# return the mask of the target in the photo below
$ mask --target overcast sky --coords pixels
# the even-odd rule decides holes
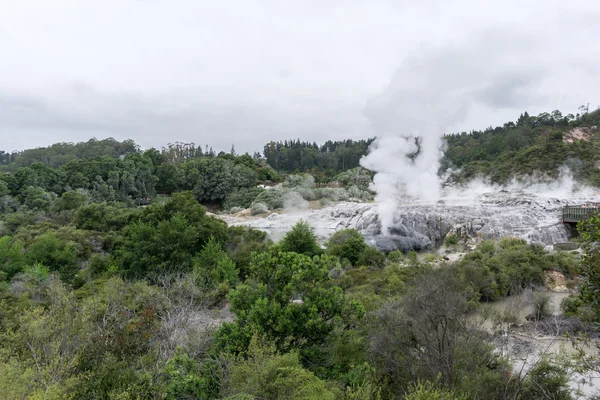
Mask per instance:
[[[266,141],[293,138],[322,142],[328,139],[362,138],[416,129],[428,115],[436,118],[444,131],[479,129],[516,119],[524,109],[533,114],[556,109],[575,113],[579,105],[590,102],[590,110],[600,105],[600,1],[509,0],[493,1],[469,0],[448,1],[424,0],[100,0],[0,0],[0,149],[11,151],[65,141],[85,141],[92,137],[132,138],[143,147],[159,147],[178,140],[228,150],[234,142],[238,151],[261,151]],[[411,119],[414,110],[425,110],[422,117]]]

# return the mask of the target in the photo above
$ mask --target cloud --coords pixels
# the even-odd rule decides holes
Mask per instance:
[[[132,138],[144,146],[161,146],[176,140],[208,144],[227,150],[234,141],[238,150],[257,151],[269,140],[296,138],[319,141],[373,136],[380,130],[419,129],[420,120],[411,117],[416,106],[408,100],[398,104],[408,111],[381,112],[373,104],[389,95],[384,88],[397,84],[398,70],[413,71],[413,82],[401,82],[418,102],[467,97],[476,103],[467,110],[451,109],[446,112],[465,114],[459,119],[439,114],[438,118],[463,122],[448,125],[447,130],[483,128],[513,119],[526,109],[533,114],[558,108],[571,113],[582,103],[600,103],[594,88],[600,86],[600,76],[597,71],[600,51],[589,42],[600,33],[600,26],[596,24],[600,3],[591,1],[567,2],[534,0],[525,4],[512,0],[484,2],[465,0],[450,3],[436,0],[399,2],[387,0],[361,1],[260,0],[251,4],[240,0],[211,1],[109,0],[100,3],[63,0],[6,0],[0,18],[0,120],[0,149],[20,149],[65,140],[87,140],[90,136]]]

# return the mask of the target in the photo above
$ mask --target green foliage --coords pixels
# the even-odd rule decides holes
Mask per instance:
[[[577,229],[580,235],[583,240],[589,243],[596,242],[600,242],[600,215],[594,215],[592,216],[580,221],[577,226]]]
[[[76,210],[88,203],[89,199],[88,195],[81,191],[75,191],[74,190],[63,193],[60,198],[55,201],[55,206],[58,211],[69,210]]]
[[[341,289],[333,285],[329,276],[329,271],[335,264],[334,259],[324,256],[311,258],[303,254],[284,252],[279,249],[273,249],[268,252],[254,255],[248,280],[229,293],[230,309],[237,315],[235,322],[224,324],[216,334],[216,349],[236,353],[247,350],[253,335],[257,333],[274,342],[279,350],[294,348],[305,348],[322,344],[333,329],[341,323],[357,320],[362,314],[362,308],[359,304],[347,303]]]
[[[332,400],[336,399],[336,393],[331,390],[329,385],[301,366],[298,352],[283,354],[277,353],[274,345],[262,344],[254,337],[249,347],[246,357],[238,357],[231,368],[231,377],[225,390],[230,399],[253,398],[303,400],[327,399]]]
[[[234,207],[249,208],[255,200],[264,190],[260,187],[251,187],[247,188],[241,188],[231,192],[227,196],[223,204],[224,209],[229,210]]]
[[[446,246],[450,246],[455,245],[458,243],[458,238],[456,234],[448,234],[444,239],[444,243]]]
[[[520,398],[535,400],[549,399],[564,400],[569,400],[573,399],[572,390],[569,386],[569,382],[570,374],[566,368],[560,365],[546,359],[537,363],[530,370],[524,383]]]
[[[600,238],[600,216],[596,215],[579,222],[577,227],[581,236],[588,244],[588,248],[582,260],[580,273],[583,277],[583,282],[580,289],[580,294],[582,302],[591,308],[595,316],[595,322],[600,325],[600,251],[598,247],[598,242]]]
[[[295,224],[290,231],[289,230],[279,244],[283,252],[293,252],[310,256],[321,254],[323,252],[321,248],[318,244],[314,230],[307,222],[301,220]]]
[[[467,396],[455,394],[452,390],[446,389],[429,381],[419,382],[416,384],[411,385],[407,394],[404,398],[406,400],[467,400]]]
[[[164,389],[165,395],[165,400],[177,400],[186,398],[195,399],[206,398],[206,383],[205,379],[201,377],[198,367],[195,361],[182,351],[179,348],[177,352],[167,363],[165,369],[165,378],[167,382]]]
[[[102,140],[92,139],[86,142],[74,143],[57,143],[45,148],[44,147],[16,152],[11,155],[12,161],[8,166],[11,169],[18,167],[25,167],[33,164],[37,162],[45,164],[53,168],[57,168],[72,160],[91,158],[107,155],[116,158],[124,154],[135,152],[137,147],[132,140],[128,140],[119,142],[112,138]]]
[[[311,189],[315,187],[315,180],[313,176],[309,174],[297,174],[295,175],[288,175],[283,184],[284,187],[293,188],[298,188]]]
[[[380,374],[390,381],[390,388],[397,396],[411,384],[416,384],[420,381],[434,381],[445,387],[451,387],[461,392],[470,392],[472,398],[493,398],[488,395],[504,388],[502,370],[498,370],[498,360],[485,332],[475,329],[468,323],[471,309],[469,292],[461,282],[454,277],[453,271],[449,268],[440,268],[420,274],[402,299],[388,303],[374,314],[371,331],[371,351]],[[422,388],[431,390],[436,394],[435,388]],[[439,394],[445,394],[443,390]]]
[[[269,165],[278,171],[284,171],[288,173],[318,171],[323,175],[318,177],[320,182],[326,181],[340,172],[359,167],[359,160],[366,154],[367,150],[373,139],[356,141],[350,140],[333,142],[329,140],[320,147],[315,143],[302,142],[294,140],[282,142],[270,142],[264,146],[264,156]]]
[[[193,270],[194,274],[202,288],[207,291],[217,291],[212,296],[218,300],[224,298],[228,290],[236,285],[238,281],[238,271],[232,259],[228,257],[221,244],[212,236],[195,258]]]
[[[136,213],[136,210],[129,209],[116,205],[110,205],[106,203],[93,203],[88,205],[82,206],[77,210],[74,216],[74,223],[77,228],[82,229],[107,232],[120,230],[128,224]]]
[[[361,167],[356,167],[343,172],[335,177],[334,180],[342,183],[346,187],[350,187],[354,186],[361,190],[365,191],[369,189],[372,179],[371,173],[367,170]]]
[[[23,192],[21,196],[21,201],[24,207],[30,210],[35,210],[46,211],[50,210],[53,206],[56,199],[56,194],[52,192],[48,192],[42,188],[38,187],[28,186]]]
[[[551,113],[542,113],[536,117],[523,114],[516,123],[508,122],[501,127],[489,128],[484,131],[465,132],[446,136],[447,149],[442,160],[442,170],[459,168],[460,172],[453,176],[453,180],[464,181],[482,175],[487,176],[495,183],[508,183],[512,178],[542,174],[557,178],[563,165],[569,165],[576,178],[595,185],[599,184],[597,171],[594,166],[596,160],[598,137],[597,129],[591,127],[597,125],[600,114],[598,110],[580,115],[564,117],[558,110]],[[577,127],[589,135],[583,140],[574,137],[571,132]],[[577,163],[569,161],[578,159]]]
[[[123,242],[117,253],[117,257],[123,270],[130,276],[140,277],[162,273],[179,271],[183,272],[192,270],[194,255],[199,252],[212,235],[217,242],[222,244],[226,242],[228,237],[225,223],[219,220],[205,215],[205,209],[196,201],[190,192],[176,193],[164,204],[154,204],[144,209],[135,222],[131,223],[124,231]]]
[[[581,267],[581,272],[584,279],[580,289],[581,300],[592,309],[595,315],[595,319],[596,323],[600,323],[600,251],[596,248],[592,248],[584,255]]]
[[[47,233],[36,238],[27,248],[25,252],[25,259],[28,264],[34,264],[39,263],[50,268],[51,271],[57,271],[65,282],[70,282],[74,277],[78,267],[78,252],[73,244],[61,240],[53,233]]]
[[[556,254],[548,254],[541,246],[529,245],[522,239],[510,238],[503,238],[495,246],[492,242],[484,241],[478,246],[477,250],[464,256],[457,264],[459,276],[472,287],[475,292],[480,294],[483,299],[490,300],[516,292],[533,284],[538,285],[543,284],[543,272],[560,266],[567,272],[576,270],[577,260],[570,255]]]
[[[352,265],[356,265],[363,252],[366,250],[367,246],[361,233],[354,229],[345,229],[336,232],[332,235],[326,244],[328,254],[341,258],[347,259]]]
[[[272,241],[268,238],[265,232],[250,228],[241,226],[231,226],[228,228],[229,238],[227,245],[227,253],[234,262],[239,272],[240,277],[243,281],[250,274],[250,265],[253,253],[261,253],[266,251],[272,245]]]
[[[277,188],[273,188],[264,191],[258,195],[255,199],[255,203],[261,203],[267,206],[271,210],[279,209],[284,207],[285,197],[287,195],[288,191],[284,189]]]
[[[376,268],[381,268],[384,266],[386,258],[384,253],[383,253],[376,248],[371,246],[366,246],[361,253],[356,263],[357,265],[364,266],[368,266]]]
[[[399,250],[396,250],[389,253],[388,254],[387,259],[389,262],[396,263],[402,262],[405,258],[404,254],[403,252]]]
[[[9,236],[0,237],[0,273],[2,273],[5,278],[9,279],[22,270],[22,269],[25,264],[25,258],[23,254],[23,248],[21,244]]]
[[[255,171],[242,164],[235,164],[233,161],[218,157],[216,158],[194,158],[184,163],[181,167],[181,188],[185,190],[192,190],[199,201],[223,200],[231,193],[242,188],[256,186],[257,178]]]
[[[194,251],[198,249],[199,238],[198,233],[185,217],[181,215],[176,215],[167,220],[163,220],[154,225],[148,222],[136,222],[129,226],[125,233],[123,245],[120,252],[120,256],[122,267],[130,276],[145,276],[151,273],[162,273],[178,271],[187,271],[191,270]]]
[[[269,211],[268,207],[265,204],[257,202],[253,204],[252,203],[251,211],[251,215],[255,215],[264,214],[268,213]]]

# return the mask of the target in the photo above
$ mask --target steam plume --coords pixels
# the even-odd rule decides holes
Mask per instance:
[[[460,123],[473,105],[496,108],[508,107],[519,99],[522,105],[531,86],[537,83],[532,72],[523,68],[518,70],[500,52],[483,66],[475,62],[484,48],[484,40],[468,43],[462,47],[449,47],[421,52],[418,57],[407,59],[394,75],[389,84],[380,95],[368,102],[364,112],[374,127],[377,137],[370,149],[370,153],[361,160],[362,166],[376,173],[372,187],[375,191],[382,234],[389,234],[388,228],[392,225],[398,197],[404,196],[425,201],[434,201],[440,198],[440,181],[437,176],[442,151],[444,131]],[[498,102],[500,92],[502,101]]]

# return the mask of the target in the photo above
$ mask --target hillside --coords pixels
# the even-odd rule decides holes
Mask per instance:
[[[489,128],[483,131],[446,135],[447,147],[439,171],[458,170],[452,174],[452,178],[459,181],[465,181],[478,176],[489,177],[494,183],[506,183],[514,177],[537,176],[558,177],[559,168],[563,165],[569,166],[575,178],[595,186],[600,186],[600,146],[600,109],[589,113],[564,116],[558,111],[540,114],[536,117],[532,117],[525,113],[520,116],[516,123],[508,122],[501,127]]]

